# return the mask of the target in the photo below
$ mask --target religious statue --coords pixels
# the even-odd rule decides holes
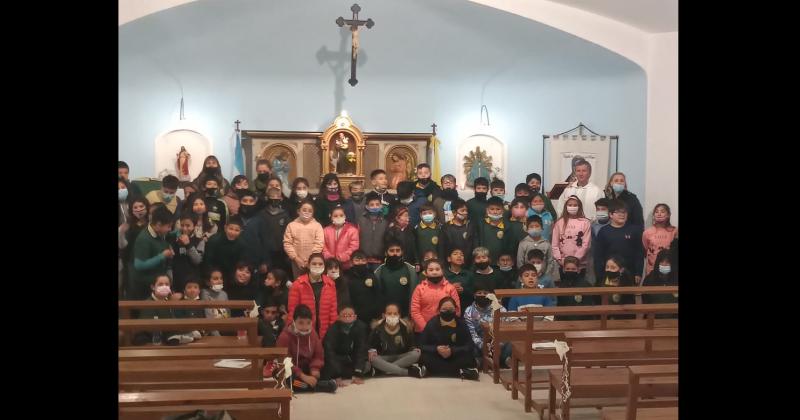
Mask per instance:
[[[463,157],[464,163],[463,162],[464,173],[467,177],[466,185],[470,187],[474,187],[474,180],[480,177],[491,179],[492,175],[492,157],[488,155],[486,151],[482,151],[478,145],[475,150],[468,153],[470,154]]]
[[[191,181],[191,178],[189,174],[189,167],[191,155],[190,155],[183,145],[177,155],[177,160],[176,164],[178,177],[180,181]]]
[[[352,38],[352,59],[353,61],[357,60],[357,57],[359,45],[359,33],[358,26],[351,26]]]
[[[288,152],[283,151],[276,155],[271,163],[272,167],[272,174],[279,178],[281,181],[283,190],[282,193],[287,196],[291,193],[291,189],[289,181],[289,172],[291,168],[288,159]]]
[[[355,168],[356,156],[354,152],[355,142],[343,132],[339,132],[337,137],[334,140],[334,146],[330,150],[330,160],[335,173],[340,174],[351,174],[355,173]]]
[[[393,189],[397,188],[397,184],[408,179],[408,159],[406,156],[396,153],[391,153],[390,158],[391,162],[389,166],[389,171],[390,177],[389,188]]]

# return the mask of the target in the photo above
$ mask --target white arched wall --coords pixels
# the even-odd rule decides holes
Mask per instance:
[[[672,222],[677,225],[678,219],[678,41],[678,32],[652,34],[615,20],[576,8],[545,0],[469,0],[469,1],[528,18],[587,40],[623,56],[643,68],[647,76],[647,125],[645,193],[643,203],[646,212],[650,211],[656,203],[666,202],[673,208]],[[159,11],[195,1],[191,0],[119,0],[119,25]]]

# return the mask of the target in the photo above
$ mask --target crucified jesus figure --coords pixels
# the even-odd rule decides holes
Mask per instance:
[[[352,36],[352,60],[357,60],[357,57],[359,45],[359,33],[358,28],[357,26],[353,26],[352,28],[351,26]]]

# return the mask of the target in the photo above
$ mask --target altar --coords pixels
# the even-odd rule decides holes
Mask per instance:
[[[274,173],[276,158],[280,161],[280,169],[288,172],[289,182],[297,177],[303,177],[309,180],[311,193],[317,193],[323,176],[332,172],[338,175],[345,195],[349,196],[348,184],[363,180],[366,190],[371,189],[369,174],[376,169],[386,170],[391,189],[395,188],[397,182],[415,179],[416,164],[428,162],[430,133],[395,133],[363,132],[344,111],[324,132],[241,130],[244,151],[246,175],[251,179],[255,177],[255,165],[258,160],[267,160]]]

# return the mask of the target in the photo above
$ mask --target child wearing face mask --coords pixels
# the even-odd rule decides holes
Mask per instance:
[[[463,319],[456,316],[457,302],[453,298],[448,296],[441,299],[438,304],[438,316],[435,316],[428,321],[421,335],[420,343],[422,350],[421,362],[425,365],[428,375],[434,376],[457,377],[470,380],[479,380],[479,374],[476,368],[477,364],[473,355],[473,344],[470,333]]]
[[[323,252],[324,246],[324,233],[322,225],[314,219],[314,207],[311,201],[306,200],[301,203],[298,209],[299,216],[293,221],[289,223],[283,237],[283,244],[284,250],[292,263],[292,269],[295,279],[306,272],[307,266],[307,261],[310,255]]]
[[[241,236],[244,223],[240,215],[231,217],[221,234],[216,234],[209,239],[205,247],[204,260],[208,267],[215,267],[221,270],[226,281],[226,285],[231,285],[230,281],[234,276],[235,264],[245,258],[246,254],[245,245]]]
[[[351,261],[351,267],[342,274],[344,281],[348,286],[348,294],[350,301],[353,305],[358,318],[367,325],[372,325],[373,321],[380,318],[381,308],[381,295],[379,291],[374,271],[369,269],[366,255],[362,250],[357,250],[352,254]]]
[[[416,235],[416,247],[418,254],[423,255],[428,252],[432,252],[436,254],[442,252],[442,225],[436,221],[435,210],[432,204],[426,203],[420,207],[420,223],[414,228]]]
[[[444,276],[441,262],[437,258],[424,262],[424,271],[425,277],[415,289],[412,293],[410,308],[411,317],[414,323],[414,332],[421,333],[429,320],[437,315],[438,311],[438,305],[441,299],[448,296],[452,298],[456,304],[456,313],[460,316],[461,308],[458,293],[455,288]]]
[[[670,222],[671,211],[668,205],[663,203],[658,203],[653,210],[653,225],[647,228],[642,235],[642,242],[646,256],[646,261],[645,274],[647,275],[657,268],[656,261],[656,257],[661,251],[670,249],[672,241],[676,238],[678,230],[677,226],[672,226]]]
[[[309,183],[307,179],[302,177],[297,177],[292,183],[292,190],[287,202],[287,210],[289,214],[290,220],[294,220],[299,216],[298,209],[304,200],[307,200],[313,204],[315,197],[309,194]]]
[[[368,329],[367,325],[357,319],[355,312],[352,306],[348,304],[339,308],[339,318],[330,328],[323,342],[325,357],[325,363],[321,377],[325,379],[334,379],[339,387],[347,386],[343,379],[351,379],[353,384],[363,384],[364,375],[375,376],[372,368],[368,361],[367,350],[367,343]]]
[[[530,200],[536,195],[540,195],[543,203],[543,208],[536,210],[539,212],[548,211],[554,220],[557,216],[557,213],[551,201],[544,193],[544,191],[541,185],[541,176],[536,173],[531,173],[526,176],[526,182],[530,189]]]
[[[331,211],[330,218],[332,223],[323,229],[324,237],[324,241],[323,254],[326,259],[334,259],[340,261],[344,271],[350,268],[350,260],[352,253],[359,249],[360,245],[360,240],[358,227],[352,223],[347,221],[344,208],[340,207],[336,207]]]
[[[209,270],[209,274],[206,282],[207,288],[203,289],[200,296],[202,300],[221,301],[229,301],[227,293],[223,290],[224,284],[222,271],[218,269],[213,268]],[[205,314],[206,318],[230,318],[230,310],[226,308],[205,308]],[[218,336],[220,335],[219,331],[211,331],[208,335]]]
[[[575,256],[580,262],[580,268],[583,269],[587,268],[589,260],[589,250],[592,244],[591,229],[591,222],[584,216],[582,204],[580,200],[577,196],[572,195],[565,200],[562,216],[554,224],[552,236],[553,240],[552,245],[552,251],[554,259],[563,267],[563,261],[566,256]]]
[[[465,254],[460,248],[454,248],[447,257],[447,264],[444,271],[445,278],[455,287],[459,297],[459,301],[463,307],[469,306],[472,302],[472,297],[474,280],[472,271],[468,269],[464,268],[465,264]]]
[[[472,227],[472,222],[469,218],[469,211],[466,202],[460,199],[454,199],[451,204],[453,215],[452,219],[443,225],[441,238],[442,244],[441,254],[448,257],[454,249],[460,249],[464,255],[470,258],[464,262],[464,268],[470,268],[472,265],[471,257],[474,246],[474,230]]]
[[[559,288],[589,288],[594,286],[585,278],[586,270],[579,270],[578,266],[579,262],[576,257],[565,257],[564,265],[561,269],[561,280],[558,285]],[[574,294],[576,295],[557,296],[557,306],[592,306],[600,303],[598,296],[581,294]],[[598,319],[598,316],[584,315],[557,315],[554,320],[587,320]]]
[[[503,204],[501,199],[497,197],[492,197],[487,202],[486,212],[481,219],[477,220],[473,225],[475,242],[475,246],[487,248],[490,252],[489,256],[492,261],[497,261],[502,253],[508,253],[512,252],[510,227],[507,221],[503,219]],[[517,244],[513,244],[513,251],[516,251]]]
[[[487,196],[489,189],[489,180],[484,177],[478,177],[473,181],[474,191],[474,197],[468,200],[467,199],[468,215],[469,219],[475,223],[481,220],[486,214],[487,200]]]
[[[232,180],[232,186],[224,196],[222,197],[229,212],[229,216],[238,214],[241,196],[242,192],[249,190],[249,182],[244,175],[237,175]]]
[[[558,264],[551,260],[545,264],[545,254],[539,249],[530,249],[527,254],[526,263],[535,266],[537,273],[537,283],[545,288],[550,288],[555,287],[554,280],[550,273],[553,269],[557,270]],[[518,282],[516,286],[517,288],[522,287],[522,284]]]
[[[415,346],[415,340],[411,325],[401,318],[398,306],[394,304],[388,304],[385,308],[382,319],[377,322],[370,334],[368,342],[368,358],[371,365],[378,371],[393,375],[402,376],[406,375],[412,377],[421,378],[425,376],[426,370],[424,366],[420,366],[417,362],[420,358],[421,350]]]
[[[630,287],[635,285],[634,280],[630,273],[625,268],[625,262],[623,258],[619,256],[612,256],[606,259],[604,274],[600,277],[601,281],[598,285],[601,287]],[[632,294],[612,294],[608,300],[608,304],[617,304],[621,305],[630,304],[635,304],[635,296]],[[609,316],[609,319],[635,319],[635,314],[621,315]]]
[[[370,192],[365,197],[366,209],[358,225],[359,229],[359,237],[360,249],[365,253],[370,271],[374,271],[383,261],[384,257],[384,240],[386,229],[389,223],[383,214],[383,208],[380,197],[374,192]]]
[[[342,275],[344,271],[339,261],[333,258],[327,258],[325,261],[325,270],[324,274],[331,278],[334,282],[336,286],[337,298],[337,308],[341,309],[345,305],[351,305],[351,301],[349,291],[349,286],[347,277]]]
[[[509,206],[509,211],[504,215],[509,224],[509,246],[512,253],[512,265],[516,262],[518,257],[517,252],[520,241],[527,237],[527,215],[529,206],[527,198],[523,197],[513,198]]]
[[[474,271],[473,276],[473,283],[476,284],[481,283],[492,289],[496,289],[498,284],[501,284],[503,280],[497,270],[491,266],[491,261],[492,262],[489,250],[484,247],[479,247],[474,249],[472,254]],[[468,290],[470,300],[469,303],[471,303],[472,294],[474,293],[474,289]]]
[[[548,241],[551,241],[553,224],[555,219],[555,212],[551,213],[546,207],[545,196],[538,193],[533,193],[530,197],[530,206],[527,213],[528,219],[532,218],[534,216],[538,216],[541,220],[542,238]]]
[[[422,196],[415,196],[414,193],[415,184],[410,181],[400,181],[397,186],[397,193],[398,201],[394,206],[390,208],[390,213],[396,213],[397,209],[401,207],[407,207],[409,214],[409,224],[412,228],[418,224],[420,220],[420,209],[422,205],[428,202],[427,198]]]
[[[315,253],[308,256],[308,273],[297,278],[290,289],[288,299],[289,323],[296,307],[301,304],[306,305],[311,309],[314,323],[313,328],[318,334],[320,338],[324,340],[327,330],[337,319],[337,301],[336,284],[331,278],[324,274],[325,268],[325,261],[322,253]]]
[[[514,266],[514,259],[511,253],[502,253],[498,259],[498,271],[497,269],[498,280],[495,286],[502,289],[508,289],[515,288],[517,283],[517,270]]]
[[[262,211],[258,210],[260,200],[255,192],[249,190],[245,190],[240,193],[240,200],[239,215],[243,223],[240,238],[244,251],[243,258],[248,261],[254,264],[260,275],[265,274],[271,262],[269,249],[271,239],[269,237],[275,233],[268,230],[267,223]]]
[[[150,286],[151,292],[150,296],[144,300],[151,301],[162,301],[179,300],[183,297],[181,293],[173,293],[171,289],[169,276],[163,274],[155,276]],[[176,311],[168,308],[142,309],[139,314],[139,319],[154,319],[156,316],[159,319],[169,319],[178,318]],[[168,345],[175,345],[188,343],[193,341],[191,333],[187,335],[175,332],[161,332],[162,341]],[[133,345],[142,345],[152,341],[153,332],[139,332],[134,336]]]
[[[609,200],[606,198],[601,198],[594,202],[596,211],[595,212],[595,218],[592,222],[591,226],[592,230],[592,236],[593,240],[596,238],[601,228],[609,224],[610,220],[608,208],[609,206]]]
[[[606,262],[610,257],[615,255],[620,257],[624,260],[627,273],[633,276],[635,284],[640,285],[644,263],[644,251],[642,247],[642,231],[640,226],[631,224],[627,219],[628,213],[625,203],[620,200],[612,200],[609,207],[611,222],[600,230],[594,245],[595,273],[602,273]]]
[[[184,284],[182,300],[187,301],[199,301],[201,292],[199,280],[194,276],[187,278]],[[191,309],[175,310],[176,318],[205,318],[205,313],[204,309],[201,308],[197,309]],[[202,336],[204,332],[197,330],[187,333],[195,340],[199,340]]]
[[[445,226],[453,217],[453,211],[452,204],[454,200],[458,199],[458,192],[456,189],[456,178],[451,174],[446,174],[440,178],[442,189],[440,195],[433,199],[432,203],[436,213],[436,220]]]
[[[266,226],[266,230],[270,233],[267,242],[267,251],[271,265],[270,268],[279,268],[290,272],[292,270],[291,263],[285,252],[283,245],[283,238],[288,225],[292,221],[287,210],[288,199],[284,200],[278,188],[267,188],[266,197],[264,208],[259,212]]]
[[[394,209],[391,221],[387,228],[384,237],[385,244],[391,241],[396,241],[400,242],[403,250],[403,255],[406,262],[416,266],[416,271],[419,271],[418,258],[418,253],[416,245],[416,235],[413,227],[410,223],[409,209],[402,204]]]
[[[208,216],[211,222],[215,223],[220,231],[224,230],[225,225],[228,221],[229,213],[224,201],[219,198],[222,194],[223,191],[218,184],[217,180],[213,178],[210,178],[205,181],[205,187],[202,191],[203,198],[208,212]]]
[[[340,207],[345,210],[346,220],[352,223],[356,223],[355,216],[352,202],[346,202],[341,190],[341,184],[336,173],[329,173],[324,176],[321,185],[322,185],[318,198],[314,201],[315,213],[315,217],[323,226],[327,226],[331,224],[331,213],[335,208]]]
[[[378,196],[382,206],[382,214],[385,218],[391,209],[398,201],[396,195],[388,192],[389,182],[386,172],[382,169],[375,169],[370,174],[370,178],[373,189],[371,192],[373,192]]]
[[[474,303],[467,307],[464,313],[464,320],[468,328],[474,344],[473,351],[474,357],[480,359],[482,356],[482,350],[484,342],[482,324],[492,324],[493,320],[493,310],[490,304],[491,302],[487,295],[495,291],[483,284],[478,284],[475,289],[474,298]],[[510,366],[511,348],[510,342],[501,343],[501,355],[500,360],[503,368]],[[499,311],[506,312],[505,308],[501,306]]]
[[[278,339],[283,330],[285,325],[279,310],[279,304],[275,299],[269,298],[259,307],[258,328],[258,333],[262,338],[262,347],[275,347]]]
[[[661,250],[656,257],[655,266],[656,268],[647,275],[642,282],[642,286],[678,286],[678,280],[676,273],[672,269],[672,265],[671,260],[672,258],[670,250]],[[642,303],[648,304],[665,303],[678,303],[678,293],[672,294],[650,294],[642,295]],[[655,318],[677,318],[677,314],[657,314]]]
[[[337,385],[335,380],[320,380],[321,372],[325,363],[322,342],[319,336],[313,328],[313,317],[312,309],[304,304],[297,304],[290,313],[292,321],[283,329],[276,343],[278,347],[286,347],[293,363],[292,372],[292,387],[295,392],[313,392],[317,391],[335,393]]]
[[[421,163],[417,165],[416,170],[417,181],[414,186],[414,198],[424,198],[426,202],[431,202],[440,195],[442,190],[436,182],[431,179],[431,169],[428,163]]]
[[[343,206],[345,209],[352,208],[354,214],[348,215],[348,220],[355,225],[364,217],[364,213],[366,209],[366,205],[364,188],[364,184],[360,181],[349,183],[348,189],[350,193],[350,198],[346,199]]]
[[[418,278],[415,268],[404,260],[402,245],[398,240],[389,240],[386,244],[386,254],[385,263],[379,266],[374,272],[380,298],[381,304],[396,303],[400,309],[401,316],[407,317],[409,313],[409,303],[411,299],[411,295],[418,283]]]
[[[232,280],[226,288],[227,293],[230,300],[256,300],[258,296],[259,283],[253,279],[255,270],[251,263],[246,260],[237,262]],[[231,311],[231,317],[240,317],[247,316],[250,310],[239,309]]]
[[[519,267],[530,261],[529,253],[533,250],[540,250],[542,253],[542,265],[536,271],[547,275],[554,281],[558,280],[558,264],[553,260],[551,243],[543,237],[543,227],[541,218],[538,216],[533,216],[527,220],[527,235],[519,244],[517,254],[517,266]]]
[[[499,197],[503,202],[503,206],[504,212],[508,212],[510,208],[509,203],[506,199],[505,192],[505,185],[504,181],[494,178],[490,183],[490,192],[492,197]]]

